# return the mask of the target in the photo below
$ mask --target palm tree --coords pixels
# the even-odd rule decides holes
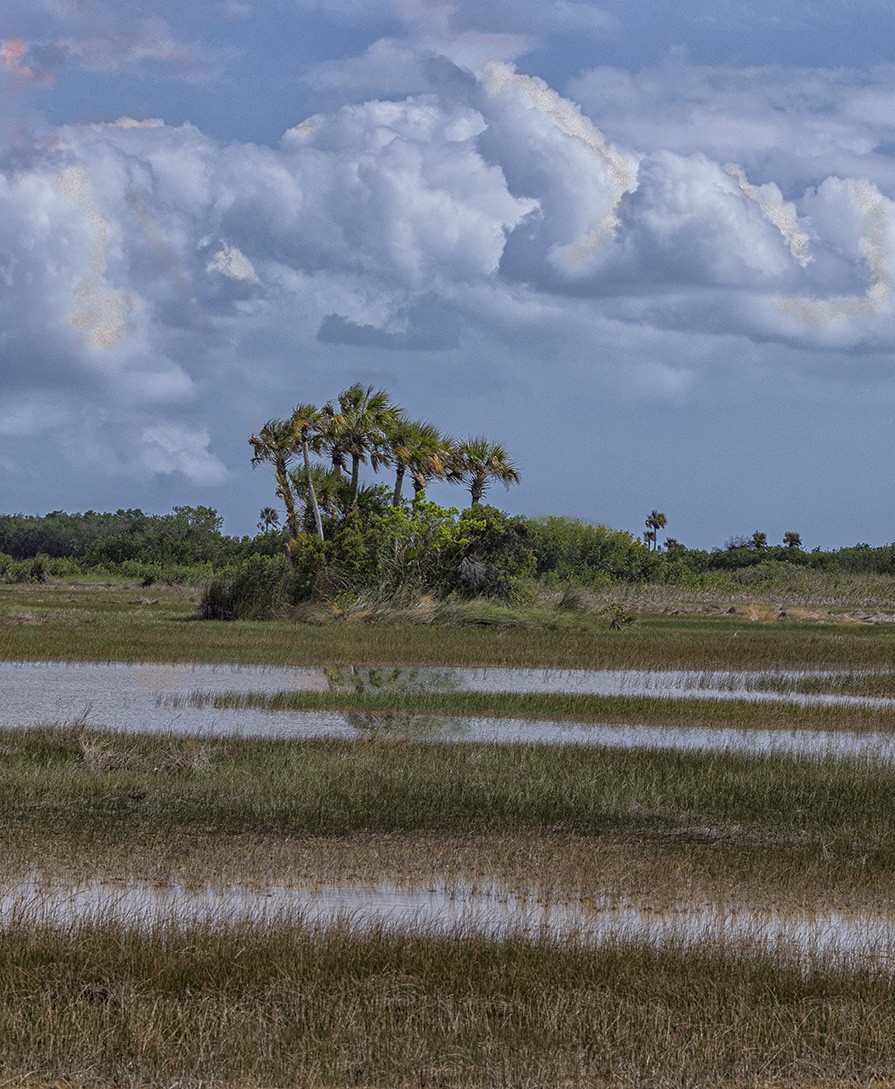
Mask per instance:
[[[388,431],[391,456],[396,472],[395,484],[391,506],[399,506],[401,502],[403,481],[406,473],[410,472],[413,481],[415,495],[426,488],[429,478],[445,479],[453,444],[432,425],[424,422],[414,421],[401,417]]]
[[[783,543],[786,547],[796,549],[802,549],[802,543],[800,533],[790,531],[783,534]]]
[[[335,403],[331,402],[324,406],[323,413],[327,420],[327,435],[333,466],[342,472],[346,467],[346,459],[350,458],[351,470],[348,506],[354,505],[358,492],[360,464],[369,462],[374,471],[391,463],[387,431],[403,416],[403,410],[393,404],[388,393],[383,390],[374,391],[372,386],[364,387],[358,383],[340,393]]]
[[[298,404],[293,412],[290,421],[293,427],[295,440],[302,450],[308,503],[313,516],[315,529],[320,542],[324,540],[322,521],[311,470],[310,449],[313,444],[316,453],[320,450],[328,424],[326,415],[312,404]]]
[[[266,422],[257,435],[252,435],[248,440],[254,451],[252,462],[253,466],[265,462],[273,466],[277,485],[276,494],[283,502],[286,509],[287,523],[290,540],[296,540],[299,530],[294,494],[288,471],[289,464],[296,452],[292,421],[273,419]]]
[[[278,528],[280,523],[280,517],[275,508],[267,506],[261,509],[260,514],[260,520],[257,524],[257,528],[264,533]]]
[[[471,505],[479,504],[485,492],[492,482],[496,480],[507,486],[520,483],[521,476],[504,446],[492,442],[483,436],[466,439],[456,447],[456,462],[449,477],[461,481],[470,488]]]
[[[645,522],[646,528],[646,532],[644,536],[650,550],[658,548],[657,534],[659,530],[664,528],[667,524],[667,519],[664,513],[653,510]]]
[[[332,518],[339,516],[343,508],[347,483],[337,470],[317,462],[310,462],[310,475],[303,470],[293,469],[289,475],[297,497],[304,505],[303,522],[308,533],[317,533],[317,522],[310,500],[310,496],[312,489],[317,503],[317,512]]]
[[[752,544],[752,548],[759,551],[764,550],[767,546],[767,533],[760,531],[755,531],[752,535],[751,540]]]

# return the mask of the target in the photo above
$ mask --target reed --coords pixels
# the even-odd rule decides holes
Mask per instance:
[[[657,725],[672,728],[700,727],[716,730],[727,729],[885,731],[895,729],[895,701],[891,707],[877,705],[833,704],[804,705],[784,697],[777,701],[760,702],[747,696],[737,699],[692,699],[685,690],[678,696],[608,696],[565,693],[538,693],[384,690],[364,692],[338,690],[325,692],[239,693],[193,694],[187,701],[191,706],[233,709],[259,708],[271,711],[325,711],[365,717],[369,727],[400,728],[402,721],[411,732],[415,716],[490,717],[593,724]]]

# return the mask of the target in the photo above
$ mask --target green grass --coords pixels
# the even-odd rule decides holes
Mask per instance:
[[[354,618],[326,619],[319,610],[309,614],[316,622],[273,621],[205,622],[196,619],[197,593],[179,587],[130,588],[62,585],[54,586],[0,586],[0,659],[37,660],[170,661],[340,665],[493,665],[603,668],[784,669],[789,668],[886,669],[895,657],[895,626],[839,626],[789,621],[765,624],[723,614],[644,614],[622,631],[611,631],[605,616],[552,611],[553,622],[532,620],[525,610],[500,612],[501,622],[476,623],[489,615],[489,609],[459,611],[466,622],[440,626],[404,622],[380,623]]]
[[[513,940],[500,945],[470,935],[444,938],[392,935],[309,934],[295,928],[160,930],[149,934],[112,926],[83,927],[62,933],[22,926],[0,933],[0,1068],[8,1082],[132,1086],[346,1086],[468,1089],[484,1086],[529,1088],[545,1086],[680,1089],[781,1085],[869,1085],[872,1078],[895,1078],[895,977],[892,973],[839,969],[821,963],[795,964],[778,955],[740,954],[730,949],[658,950],[623,944],[595,950]]]
[[[205,696],[200,693],[188,698],[190,705],[232,709],[259,708],[274,711],[324,711],[344,713],[364,720],[367,727],[400,728],[403,721],[412,731],[414,716],[498,717],[589,724],[621,724],[740,729],[892,730],[895,726],[895,708],[826,705],[804,706],[787,700],[762,702],[747,699],[696,699],[665,697],[580,695],[564,693],[532,693],[445,691],[424,692],[404,691],[351,692],[338,690],[325,692],[301,691],[274,693],[221,693]]]
[[[25,833],[135,844],[211,833],[224,837],[248,833],[286,837],[311,834],[341,836],[363,832],[497,835],[517,832],[631,835],[644,838],[795,846],[889,872],[895,867],[895,777],[889,767],[828,760],[600,748],[226,739],[204,741],[46,729],[0,733],[0,831],[10,840]]]

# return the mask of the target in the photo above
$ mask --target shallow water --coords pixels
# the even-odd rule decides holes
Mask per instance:
[[[0,662],[0,725],[14,727],[83,721],[88,726],[122,731],[205,735],[358,738],[357,717],[336,713],[217,708],[209,705],[215,695],[226,693],[272,693],[303,690],[325,691],[332,686],[332,676],[320,669],[221,665],[28,662]],[[557,744],[790,753],[895,761],[895,735],[883,732],[684,728],[620,725],[585,725],[520,719],[420,717],[395,724],[396,719],[367,717],[367,732],[450,741]],[[722,698],[779,699],[891,706],[895,701],[842,697],[794,696],[752,692],[747,686],[770,674],[753,672],[534,670],[530,669],[401,670],[392,685],[470,688],[475,691],[556,692],[669,696],[676,698]],[[363,685],[371,671],[356,671],[349,679]]]
[[[437,883],[422,889],[389,884],[304,887],[189,886],[94,880],[67,882],[36,873],[21,880],[0,884],[0,927],[26,923],[66,927],[84,923],[114,923],[140,929],[162,926],[289,924],[312,928],[344,927],[360,932],[378,929],[440,934],[479,934],[495,938],[523,936],[535,939],[569,940],[595,946],[620,941],[667,945],[719,944],[895,967],[895,917],[884,912],[827,910],[806,912],[771,910],[707,901],[680,901],[659,907],[607,895],[586,899],[550,900],[533,891],[517,892],[490,881]]]

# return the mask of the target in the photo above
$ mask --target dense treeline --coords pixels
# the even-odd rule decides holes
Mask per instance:
[[[57,510],[46,515],[0,514],[0,564],[37,558],[68,559],[85,568],[103,567],[112,572],[129,563],[223,568],[255,556],[281,556],[288,534],[283,527],[260,524],[256,536],[233,537],[222,533],[222,519],[214,508],[178,506],[169,515],[148,514],[137,508],[105,512],[68,513]],[[758,547],[739,538],[712,550],[690,549],[670,538],[655,552],[627,532],[562,516],[506,519],[519,530],[524,528],[534,556],[535,577],[586,583],[608,579],[632,581],[676,581],[687,575],[732,571],[783,564],[831,572],[895,575],[895,543],[875,547],[862,543],[826,552],[782,545]]]

